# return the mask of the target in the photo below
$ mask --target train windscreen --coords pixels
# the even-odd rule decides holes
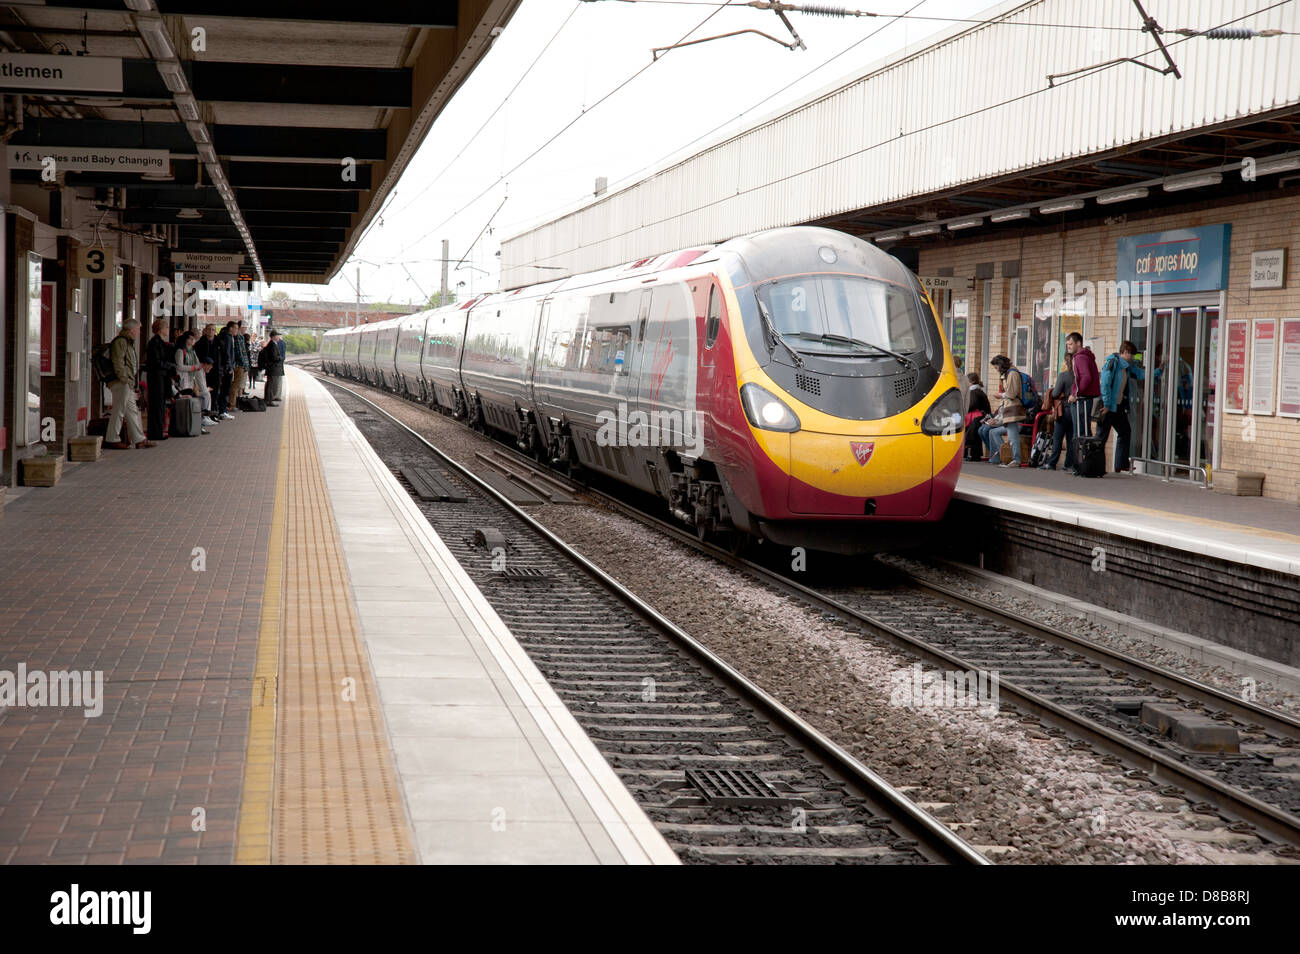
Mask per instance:
[[[776,331],[797,350],[839,356],[865,356],[891,352],[910,354],[926,350],[920,305],[913,291],[893,284],[856,276],[811,274],[770,281],[759,285],[756,292]]]

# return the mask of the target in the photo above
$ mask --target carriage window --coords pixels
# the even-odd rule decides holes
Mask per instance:
[[[712,348],[716,342],[720,329],[721,307],[721,295],[717,285],[713,285],[711,289],[708,306],[706,326],[705,348]]]
[[[605,374],[626,373],[625,360],[628,344],[631,339],[631,326],[588,328],[583,351],[583,370],[590,373]]]

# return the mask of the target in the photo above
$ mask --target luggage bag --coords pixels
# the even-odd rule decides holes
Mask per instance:
[[[1105,472],[1105,440],[1091,435],[1090,422],[1087,417],[1080,414],[1080,403],[1076,402],[1072,407],[1074,418],[1076,435],[1073,439],[1074,457],[1077,475],[1090,478],[1104,477]],[[1084,427],[1080,427],[1081,418],[1084,422]]]
[[[182,395],[176,398],[171,412],[171,435],[179,437],[186,437],[199,436],[203,428],[202,415],[202,403],[199,398]]]

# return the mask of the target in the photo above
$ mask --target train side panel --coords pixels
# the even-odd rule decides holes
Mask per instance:
[[[466,303],[436,309],[426,314],[424,330],[424,346],[421,361],[421,373],[427,400],[448,411],[456,411],[458,407],[457,395],[463,392],[459,374],[460,356],[469,311],[472,303]]]
[[[460,374],[471,419],[511,435],[519,435],[521,426],[518,409],[528,404],[526,376],[532,347],[536,337],[536,323],[540,302],[538,298],[509,294],[489,297],[469,309],[461,357]]]

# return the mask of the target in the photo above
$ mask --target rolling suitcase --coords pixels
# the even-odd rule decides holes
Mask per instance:
[[[1105,473],[1105,439],[1091,436],[1091,422],[1088,416],[1080,414],[1080,403],[1076,402],[1072,407],[1076,435],[1073,439],[1074,457],[1077,475],[1090,478],[1103,477]],[[1079,426],[1082,417],[1083,427]]]
[[[176,398],[172,409],[171,420],[171,435],[179,437],[200,436],[203,427],[202,416],[202,403],[199,398],[181,395]]]

